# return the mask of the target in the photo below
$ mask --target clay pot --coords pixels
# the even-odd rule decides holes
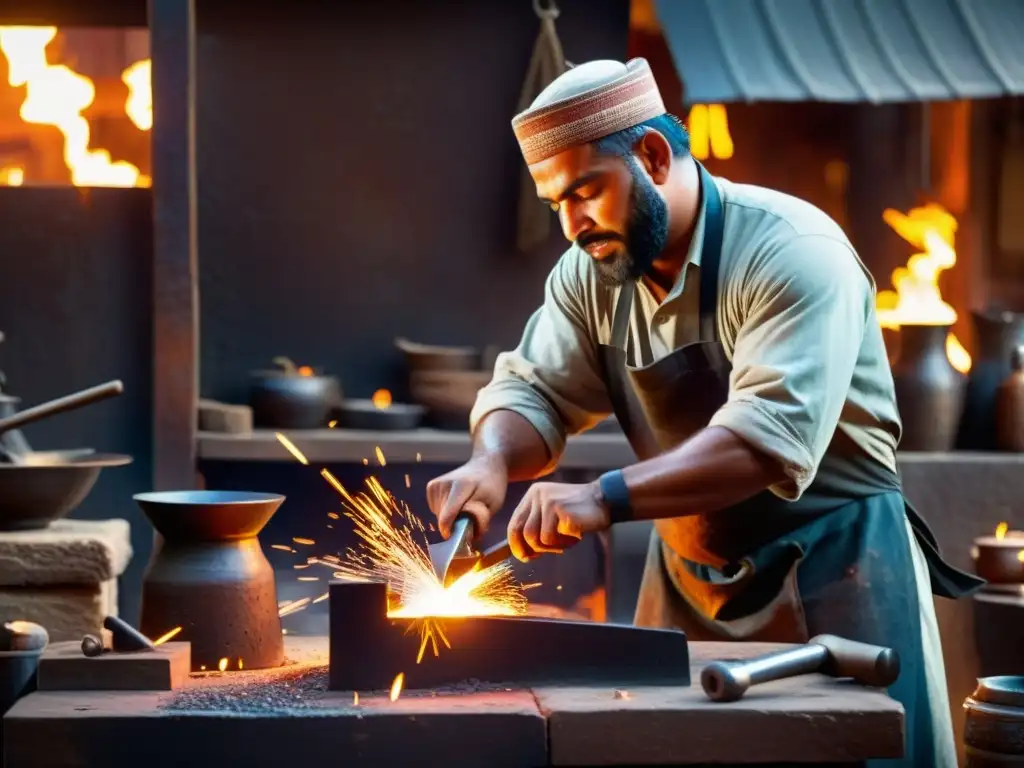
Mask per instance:
[[[1024,564],[1021,553],[1024,553],[1024,532],[1016,531],[1009,531],[1003,537],[986,536],[975,539],[972,553],[975,563],[975,570],[978,576],[991,584],[1024,584]]]
[[[965,755],[967,768],[1006,768],[1024,766],[1024,676],[996,676],[979,679],[975,691],[964,702],[965,717],[964,734]]]
[[[945,345],[950,326],[905,325],[900,328],[899,349],[892,366],[896,397],[903,428],[899,449],[906,451],[940,452],[952,450],[959,421],[966,378],[954,368],[946,356]]]
[[[996,422],[995,427],[996,447],[1003,451],[1024,452],[1024,347],[1016,347],[1011,357],[1011,370],[999,386],[995,399]]]
[[[430,425],[438,428],[464,430],[468,429],[470,411],[475,403],[478,391],[489,383],[493,375],[491,371],[466,371],[422,370],[410,372],[410,392],[412,399],[429,410]]]
[[[482,355],[480,350],[470,347],[452,347],[421,344],[399,337],[395,342],[396,347],[404,354],[408,371],[457,371],[476,370],[481,367]]]
[[[999,449],[997,395],[1000,385],[1011,375],[1014,350],[1024,342],[1024,315],[1011,312],[991,310],[984,312],[972,312],[977,348],[967,382],[956,442],[956,448],[962,450],[993,451]]]
[[[216,670],[221,659],[228,659],[229,669],[237,669],[240,658],[246,669],[274,667],[283,664],[284,654],[274,575],[257,537],[285,498],[279,495],[247,492],[215,491],[181,491],[138,494],[134,498],[163,540],[157,544],[143,579],[141,632],[153,640],[179,626],[183,629],[174,639],[191,642],[192,670]]]
[[[254,427],[270,429],[314,429],[326,427],[343,400],[342,388],[338,379],[304,367],[297,368],[287,358],[276,358],[277,370],[254,371],[251,375],[249,403],[252,408]]]

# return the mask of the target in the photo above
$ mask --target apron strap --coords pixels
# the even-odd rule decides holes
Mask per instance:
[[[711,176],[700,162],[695,161],[698,169],[704,208],[704,230],[701,248],[699,309],[700,337],[702,341],[718,341],[716,311],[724,222],[724,209],[721,196]],[[624,350],[636,284],[631,279],[621,286],[613,315],[611,346]]]
[[[621,286],[618,298],[614,309],[611,340],[611,346],[624,351],[627,333],[636,285],[635,281],[629,280]]]
[[[698,162],[702,193],[704,198],[704,230],[701,253],[699,306],[700,334],[701,341],[718,341],[719,337],[716,316],[718,287],[724,226],[724,208],[719,191],[711,176],[703,165]]]

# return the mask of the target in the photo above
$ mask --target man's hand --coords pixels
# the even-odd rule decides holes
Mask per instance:
[[[541,553],[559,553],[574,545],[587,533],[605,530],[610,526],[610,513],[604,504],[598,483],[576,484],[537,482],[530,487],[510,519],[508,530],[508,540],[514,556],[524,563]]]
[[[429,482],[426,489],[428,505],[437,518],[439,531],[447,539],[450,535],[452,525],[459,513],[465,511],[473,515],[476,523],[475,534],[478,538],[485,532],[493,515],[499,510],[504,501],[508,483],[508,471],[501,457],[482,455],[470,459],[466,464]]]

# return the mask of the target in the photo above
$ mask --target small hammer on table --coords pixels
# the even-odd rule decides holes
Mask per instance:
[[[701,684],[709,699],[718,702],[731,702],[739,700],[752,685],[813,673],[820,673],[839,678],[848,677],[859,683],[870,687],[887,688],[895,682],[900,672],[899,654],[893,649],[850,640],[832,635],[817,635],[806,644],[744,661],[713,661],[701,671]]]
[[[448,539],[428,546],[428,553],[435,572],[440,582],[447,588],[464,575],[473,571],[482,570],[508,559],[511,555],[511,549],[506,539],[482,552],[477,551],[474,546],[476,527],[473,510],[483,514],[488,513],[479,503],[470,501],[466,506],[465,510],[458,515],[452,526],[452,532]]]

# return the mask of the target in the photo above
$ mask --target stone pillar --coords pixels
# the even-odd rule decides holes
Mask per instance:
[[[132,555],[129,524],[126,520],[115,519],[103,521],[58,520],[45,530],[0,533],[0,620],[31,620],[45,627],[52,641],[79,640],[86,633],[101,635],[104,616],[117,614],[117,579],[124,571]]]

